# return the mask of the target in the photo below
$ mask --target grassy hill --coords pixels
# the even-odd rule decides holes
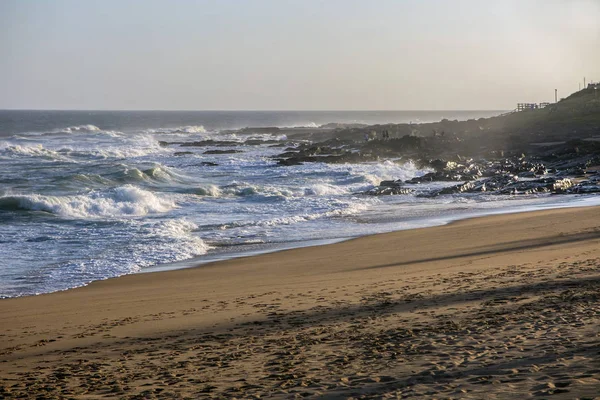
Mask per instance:
[[[522,111],[487,119],[483,125],[484,129],[496,133],[523,134],[544,140],[565,140],[596,135],[600,135],[600,94],[600,90],[586,88],[571,95],[555,104],[550,105],[542,109]]]

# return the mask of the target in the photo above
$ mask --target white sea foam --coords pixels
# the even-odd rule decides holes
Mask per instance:
[[[22,144],[8,145],[4,146],[0,142],[0,155],[26,157],[38,157],[53,161],[74,161],[77,159],[88,159],[93,158],[98,159],[109,159],[114,158],[119,159],[123,159],[135,157],[142,157],[147,155],[166,151],[158,146],[144,147],[99,148],[95,149],[64,147],[56,149],[48,148],[41,144]]]
[[[147,133],[156,134],[191,134],[206,133],[207,131],[203,125],[192,125],[188,126],[183,126],[171,128],[167,128],[149,129],[146,130]]]
[[[221,188],[221,194],[225,195],[245,197],[250,196],[257,196],[263,199],[268,198],[270,199],[277,198],[285,199],[299,196],[302,193],[298,190],[294,190],[284,187],[269,185],[251,185],[243,183],[239,183],[225,186]]]
[[[380,163],[374,163],[354,165],[348,168],[349,177],[348,182],[353,192],[362,191],[378,185],[384,180],[406,180],[416,176],[420,176],[431,171],[428,169],[420,169],[411,161],[400,164],[388,160]]]
[[[290,225],[327,218],[344,216],[357,214],[363,212],[369,208],[373,202],[377,202],[377,200],[358,202],[336,201],[327,201],[319,202],[312,204],[316,207],[327,211],[305,213],[297,215],[290,215],[260,220],[235,222],[221,225],[219,229],[223,230],[233,228],[243,228],[256,227],[267,228]],[[327,209],[329,205],[329,211]]]
[[[309,187],[304,189],[304,194],[307,195],[321,196],[330,195],[338,195],[347,194],[348,190],[343,187],[329,184],[325,183],[318,183],[320,184],[315,184]]]
[[[45,148],[42,144],[11,144],[7,142],[2,142],[0,145],[0,154],[11,156],[40,157],[48,160],[63,161],[69,160],[66,154],[63,154],[59,151]]]
[[[172,253],[170,262],[189,258],[204,254],[211,248],[200,238],[192,233],[199,228],[197,225],[183,218],[178,219],[171,219],[159,222],[150,228],[152,234],[169,240],[171,244],[167,248]]]
[[[220,197],[222,194],[221,190],[215,185],[207,185],[207,186],[195,188],[193,192],[198,195],[201,196]]]
[[[333,217],[352,215],[362,212],[370,207],[365,203],[355,203],[353,204],[344,204],[343,207],[324,212],[319,212],[307,214],[275,218],[257,222],[255,226],[266,227],[272,227],[276,226],[297,224],[298,223]]]
[[[35,142],[28,138],[19,138],[15,137],[10,140],[0,142],[0,154],[4,153],[9,155],[54,158],[61,161],[67,158],[77,159],[96,158],[106,159],[111,158],[123,158],[140,157],[156,153],[169,154],[172,150],[162,147],[158,141],[150,135],[129,135],[116,138],[79,138],[75,140],[70,138],[54,137],[36,138]]]
[[[143,182],[151,184],[180,183],[188,181],[188,177],[181,173],[177,172],[172,168],[160,164],[156,164],[148,168],[141,169],[122,164],[119,164],[120,170],[118,173],[110,175],[115,179],[121,182]]]
[[[89,135],[100,135],[104,136],[117,137],[123,135],[123,133],[118,131],[110,130],[104,130],[94,125],[87,124],[83,125],[70,126],[63,128],[59,128],[44,132],[27,132],[22,135],[29,136],[42,136],[46,137],[59,136],[69,136],[74,135],[80,136]]]
[[[101,131],[101,129],[94,125],[89,124],[85,125],[71,126],[60,130],[60,132],[64,133],[85,132],[96,132]]]
[[[29,136],[46,136],[66,134],[81,133],[94,133],[105,132],[109,134],[116,133],[111,131],[104,131],[100,128],[94,125],[88,124],[78,125],[61,128],[54,129],[49,131],[41,132],[38,131],[26,132],[21,133],[20,135]]]
[[[318,128],[321,126],[313,122],[309,122],[305,123],[303,123],[288,125],[282,126],[279,128]]]
[[[121,217],[141,216],[149,214],[166,212],[176,207],[175,203],[170,199],[158,196],[149,191],[141,189],[131,185],[127,185],[103,192],[93,192],[86,195],[64,196],[49,196],[37,194],[4,196],[0,198],[0,209],[17,209],[49,212],[63,217],[76,218]]]

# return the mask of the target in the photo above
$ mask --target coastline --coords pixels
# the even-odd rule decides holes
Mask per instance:
[[[189,259],[170,263],[156,265],[142,269],[134,274],[168,271],[198,267],[207,264],[240,258],[260,255],[295,249],[333,244],[363,237],[401,231],[434,227],[447,225],[458,221],[497,215],[532,212],[553,209],[587,207],[600,206],[600,196],[583,196],[569,199],[564,198],[556,199],[560,201],[545,203],[535,203],[528,205],[521,204],[512,206],[488,209],[480,209],[464,213],[443,215],[435,218],[429,217],[418,217],[409,221],[395,221],[396,227],[386,230],[359,235],[342,237],[332,237],[324,239],[311,239],[295,241],[271,242],[238,246],[226,246],[220,251],[214,253],[210,251],[206,254]],[[228,251],[232,247],[243,247],[243,250]]]
[[[294,249],[212,263],[195,268],[121,276],[63,292],[0,300],[0,323],[3,327],[0,366],[0,387],[5,397],[26,393],[93,398],[111,395],[127,398],[178,397],[246,397],[264,394],[283,399],[298,394],[335,397],[395,395],[481,397],[484,393],[492,399],[519,393],[589,396],[600,388],[600,371],[597,366],[600,266],[600,206],[497,215],[456,221],[447,225],[367,236],[328,245]]]

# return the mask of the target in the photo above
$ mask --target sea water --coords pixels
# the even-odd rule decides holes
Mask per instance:
[[[501,112],[411,112],[224,112],[0,111],[0,298],[52,292],[81,286],[93,281],[132,273],[190,266],[213,260],[279,249],[326,243],[369,234],[441,224],[456,219],[492,213],[597,203],[597,197],[532,195],[527,196],[456,195],[427,199],[415,195],[448,183],[418,184],[414,195],[373,197],[356,194],[389,179],[408,179],[430,172],[408,160],[397,159],[357,164],[308,163],[296,166],[278,167],[273,158],[285,148],[273,146],[288,139],[282,134],[242,134],[231,130],[251,126],[317,126],[330,122],[353,123],[422,122],[487,117]],[[186,142],[207,140],[229,141],[227,146],[180,147],[176,145],[162,146],[161,142]],[[231,154],[203,154],[214,149],[239,151]],[[253,145],[243,143],[252,138]]]

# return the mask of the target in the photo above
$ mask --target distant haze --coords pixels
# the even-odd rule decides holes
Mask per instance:
[[[585,75],[588,80],[600,80],[600,0],[446,0],[314,1],[310,0],[234,1],[159,1],[1,0],[0,5],[0,109],[41,109],[286,110],[513,109],[517,102],[554,101],[554,88],[562,97],[577,90]]]

